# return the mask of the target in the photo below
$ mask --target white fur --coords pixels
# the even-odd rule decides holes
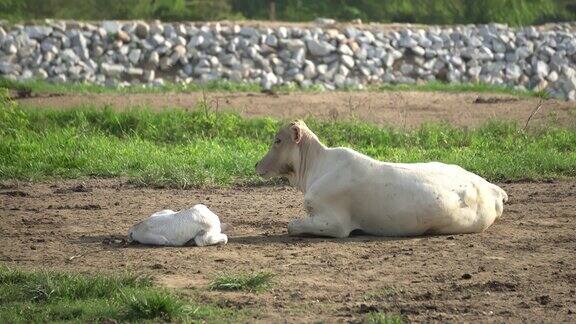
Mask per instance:
[[[503,189],[458,166],[436,162],[407,164],[381,162],[348,148],[329,148],[322,144],[314,133],[301,121],[295,121],[278,132],[269,151],[256,166],[257,173],[264,177],[286,176],[292,184],[304,193],[304,205],[309,217],[291,221],[287,229],[291,235],[309,234],[334,237],[346,237],[354,230],[361,230],[372,235],[389,236],[409,236],[429,233],[436,234],[478,233],[489,227],[503,213],[503,204],[509,199]]]
[[[203,246],[227,243],[227,236],[221,232],[221,224],[218,217],[203,204],[198,204],[189,209],[176,212],[169,210],[163,210],[153,214],[148,218],[134,225],[129,231],[129,239],[143,244],[173,246],[181,246],[193,239],[198,246]]]
[[[378,161],[350,149],[322,147],[314,158],[313,167],[307,171],[305,189],[305,207],[310,217],[290,222],[288,229],[290,234],[297,235],[305,233],[335,237],[347,237],[352,230],[358,229],[373,235],[388,236],[409,236],[430,233],[444,234],[473,233],[481,232],[490,226],[503,212],[503,203],[508,199],[504,190],[480,177],[455,165],[449,165],[437,162],[408,164],[386,163]]]

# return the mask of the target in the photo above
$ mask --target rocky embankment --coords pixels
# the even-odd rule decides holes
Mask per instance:
[[[320,24],[279,26],[276,22],[272,28],[226,23],[171,23],[132,21],[127,22],[107,21],[97,23],[53,21],[32,25],[20,24],[0,27],[0,77],[17,80],[42,79],[54,82],[84,82],[110,86],[124,86],[133,84],[160,85],[168,81],[185,83],[218,80],[259,83],[265,88],[291,83],[304,87],[317,86],[330,90],[341,88],[360,88],[371,83],[393,83],[410,84],[431,81],[455,83],[482,83],[515,87],[521,89],[544,90],[555,97],[576,100],[576,24],[557,24],[552,26],[515,28],[497,24],[442,27],[428,26],[423,28],[407,26],[400,29],[389,29],[370,26],[334,25],[321,19]]]

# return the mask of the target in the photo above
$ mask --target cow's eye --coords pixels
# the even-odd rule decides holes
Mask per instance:
[[[281,139],[277,138],[276,138],[274,142],[274,144],[280,144],[281,143]]]

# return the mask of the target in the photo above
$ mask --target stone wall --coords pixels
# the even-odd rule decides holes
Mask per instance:
[[[372,83],[398,83],[409,84],[435,80],[453,83],[477,82],[496,85],[506,85],[521,89],[545,90],[555,97],[576,100],[576,24],[559,24],[543,27],[512,28],[499,24],[417,28],[407,27],[397,30],[352,26],[333,26],[320,20],[320,24],[303,27],[296,26],[267,28],[220,23],[203,24],[199,23],[124,22],[108,21],[97,23],[50,21],[36,25],[17,25],[0,27],[0,77],[18,80],[43,79],[53,82],[85,82],[111,86],[125,86],[131,84],[163,85],[164,81],[189,83],[223,79],[239,82],[256,82],[267,88],[280,84],[295,83],[303,87],[315,85],[330,90],[346,87],[359,88]]]

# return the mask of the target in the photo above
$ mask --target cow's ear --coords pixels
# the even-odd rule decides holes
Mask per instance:
[[[291,132],[292,140],[297,144],[299,144],[301,140],[302,136],[302,131],[298,124],[293,124],[291,127]]]

